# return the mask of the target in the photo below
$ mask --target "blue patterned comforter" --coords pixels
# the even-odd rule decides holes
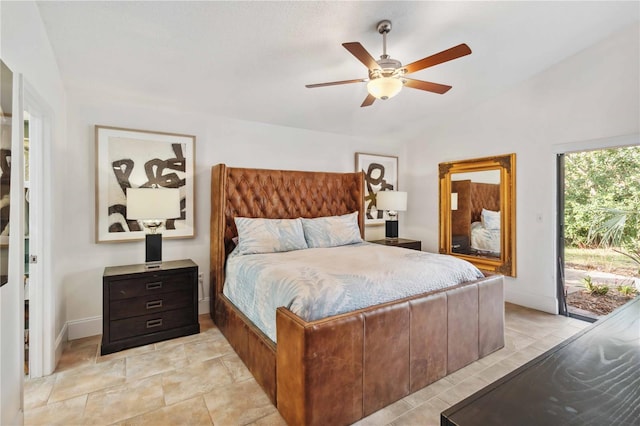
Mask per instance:
[[[314,248],[279,253],[239,255],[232,252],[227,261],[226,276],[223,292],[246,316],[272,340],[276,342],[276,309],[283,305],[306,321],[311,321],[422,293],[444,288],[483,277],[482,273],[473,265],[455,257],[369,243],[364,243],[328,248]]]

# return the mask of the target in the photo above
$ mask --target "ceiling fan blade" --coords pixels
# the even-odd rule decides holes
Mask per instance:
[[[361,107],[365,107],[369,106],[373,104],[376,98],[373,95],[369,94],[367,96],[361,105]]]
[[[433,55],[414,62],[405,66],[406,74],[412,73],[420,70],[464,56],[472,53],[471,49],[464,43],[456,46]]]
[[[440,94],[444,94],[445,93],[452,88],[452,86],[418,80],[407,78],[406,77],[402,79],[405,80],[405,86],[408,87],[427,91]]]
[[[325,83],[311,84],[305,85],[305,87],[310,88],[322,87],[346,84],[354,83],[363,82],[367,81],[369,79],[352,79],[354,80],[349,80],[330,82]]]
[[[376,61],[362,45],[358,42],[349,42],[341,44],[344,47],[370,70],[379,69],[380,68]]]

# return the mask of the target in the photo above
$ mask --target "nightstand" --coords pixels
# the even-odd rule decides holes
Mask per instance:
[[[159,268],[147,269],[145,264],[110,267],[105,268],[103,276],[103,331],[101,353],[103,355],[129,348],[187,335],[199,333],[198,312],[198,267],[192,260],[164,261]]]
[[[385,239],[369,241],[373,243],[390,246],[399,247],[416,250],[421,251],[421,241],[417,240],[406,239],[400,238],[396,238],[398,239],[390,240]]]
[[[465,235],[452,235],[452,251],[456,253],[466,253],[470,250],[469,243],[469,237]]]

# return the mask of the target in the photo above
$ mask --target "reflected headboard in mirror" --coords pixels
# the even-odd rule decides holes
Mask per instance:
[[[516,277],[515,233],[515,154],[497,156],[443,163],[439,164],[440,212],[440,253],[454,255],[469,261],[484,271],[494,272]]]

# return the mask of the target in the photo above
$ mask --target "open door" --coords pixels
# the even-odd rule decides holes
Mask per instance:
[[[24,197],[22,188],[23,182],[22,152],[23,146],[22,100],[19,95],[22,91],[22,76],[14,76],[10,69],[0,59],[0,100],[2,117],[2,143],[0,159],[2,190],[2,231],[0,235],[0,255],[2,259],[0,297],[0,424],[23,424],[23,410],[24,354],[23,350],[24,328],[24,292],[23,281],[24,267],[23,208]]]
[[[566,301],[565,278],[564,272],[565,264],[564,258],[565,240],[564,227],[565,219],[564,215],[565,201],[565,158],[563,153],[557,155],[556,166],[558,187],[557,188],[557,251],[557,261],[556,265],[557,269],[557,298],[559,306],[558,314],[569,316]]]

